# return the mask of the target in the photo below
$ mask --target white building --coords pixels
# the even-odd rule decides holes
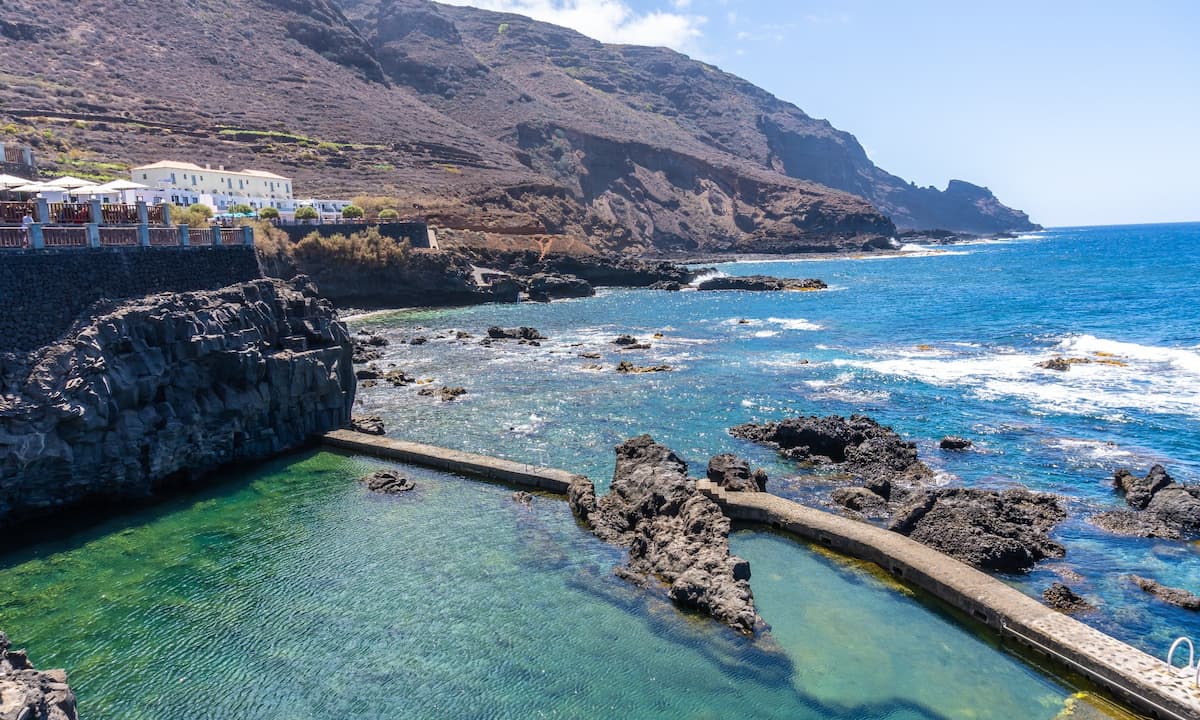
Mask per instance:
[[[219,215],[235,205],[246,204],[258,211],[269,206],[276,208],[284,220],[291,221],[297,208],[306,205],[316,208],[321,216],[321,222],[339,222],[343,208],[352,203],[348,200],[296,199],[293,194],[292,179],[271,172],[248,169],[240,171],[228,170],[223,166],[200,165],[176,161],[161,161],[131,169],[131,181],[147,186],[141,197],[150,203],[167,202],[185,206],[198,203],[208,205]]]

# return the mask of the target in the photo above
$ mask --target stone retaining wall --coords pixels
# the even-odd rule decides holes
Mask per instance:
[[[262,277],[254,247],[233,246],[229,247],[157,247],[85,248],[30,250],[8,250],[0,255],[0,352],[22,352],[49,344],[61,336],[85,310],[101,299],[117,300],[167,292],[211,290]]]

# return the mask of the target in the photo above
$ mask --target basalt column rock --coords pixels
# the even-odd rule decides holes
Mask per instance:
[[[290,283],[263,279],[208,292],[154,295],[120,304],[101,314],[81,319],[58,343],[21,358],[5,358],[0,397],[0,528],[85,504],[122,503],[149,497],[164,486],[194,480],[223,464],[264,458],[303,444],[312,435],[341,427],[349,421],[355,386],[350,336],[330,304],[317,296],[315,287],[301,276]]]
[[[693,481],[688,478],[686,462],[645,434],[624,442],[616,448],[617,460],[610,492],[597,500],[591,482],[580,478],[569,489],[570,506],[602,540],[629,548],[627,564],[618,573],[637,583],[652,577],[659,579],[667,586],[667,595],[679,605],[704,612],[742,632],[751,634],[761,621],[754,608],[749,562],[730,554],[729,541],[730,521],[716,504],[698,492]]]

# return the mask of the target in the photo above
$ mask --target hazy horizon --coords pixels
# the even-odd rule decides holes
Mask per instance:
[[[1003,203],[1028,212],[1032,220],[1048,227],[1138,224],[1200,221],[1200,182],[1192,168],[1200,166],[1200,47],[1193,34],[1200,25],[1200,7],[1183,2],[1151,2],[1133,8],[1122,4],[1069,2],[1051,6],[1022,0],[999,7],[977,7],[932,0],[897,6],[863,1],[703,0],[448,0],[454,4],[516,12],[572,28],[603,41],[667,46],[714,64],[855,135],[877,165],[916,184],[944,189],[951,178],[989,187]]]

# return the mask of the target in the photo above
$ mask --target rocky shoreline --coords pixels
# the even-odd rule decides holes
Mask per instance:
[[[0,717],[4,720],[77,720],[76,699],[68,684],[65,671],[59,669],[39,671],[33,667],[25,650],[13,650],[6,634],[0,630]]]

